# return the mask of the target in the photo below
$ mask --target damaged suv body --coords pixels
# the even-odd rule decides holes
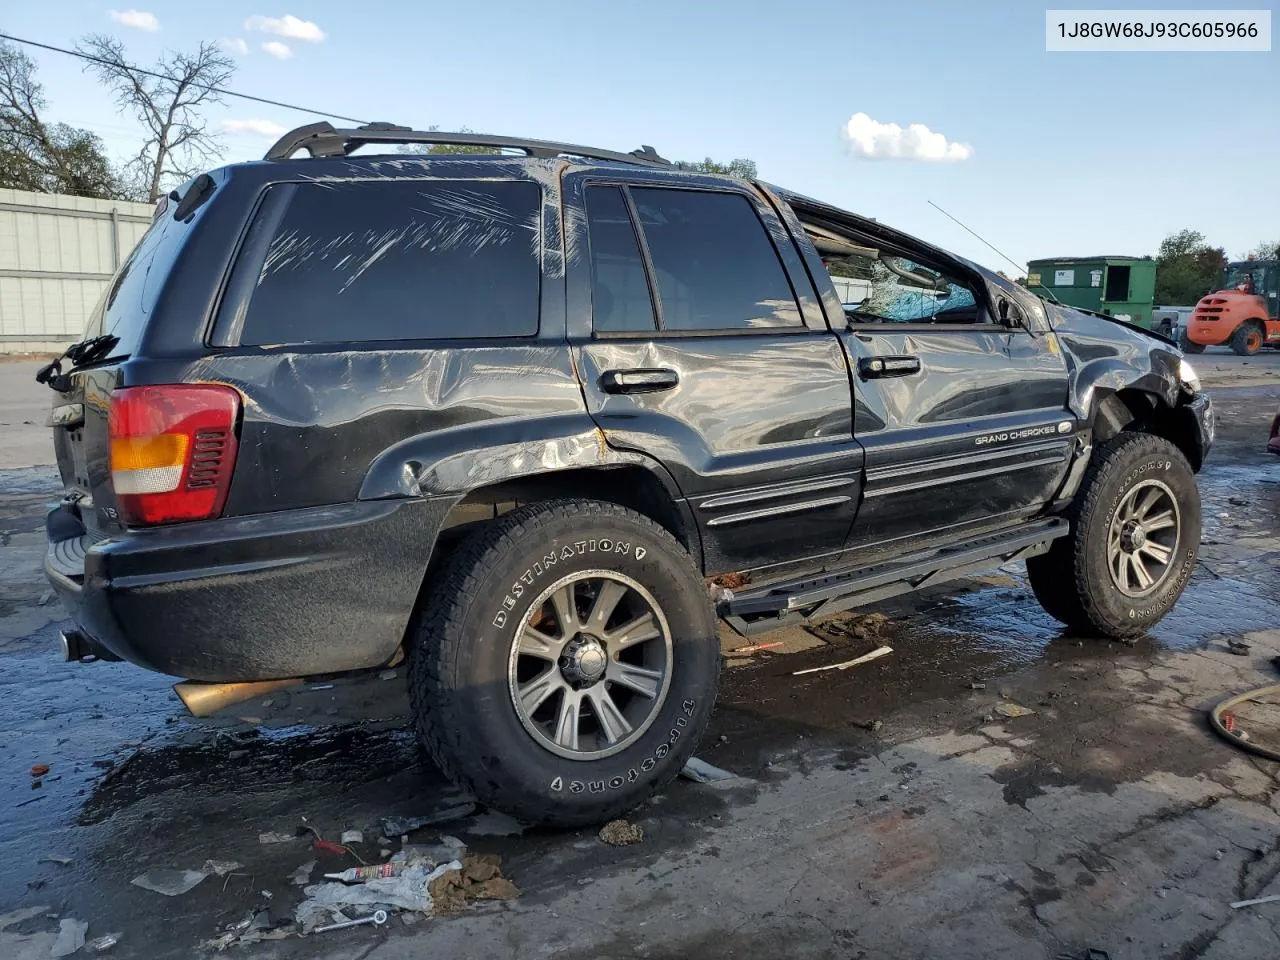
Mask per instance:
[[[216,169],[174,192],[107,292],[85,341],[41,375],[56,391],[52,421],[65,496],[48,517],[47,573],[77,625],[66,633],[67,659],[117,658],[197,682],[244,683],[341,674],[409,659],[409,689],[421,738],[441,766],[489,804],[532,821],[571,825],[609,817],[645,799],[679,771],[707,725],[719,680],[718,618],[746,635],[1026,557],[1035,594],[1052,615],[1074,628],[1121,638],[1141,634],[1176,602],[1195,563],[1201,517],[1195,477],[1213,437],[1211,405],[1177,349],[1159,337],[1045,302],[983,268],[870,220],[764,184],[677,170],[647,148],[632,155],[536,141],[316,124],[285,136],[264,161]],[[493,147],[493,155],[351,156],[372,143],[447,143]],[[856,278],[860,301],[843,304],[831,277]],[[708,579],[733,573],[744,587],[710,591]]]

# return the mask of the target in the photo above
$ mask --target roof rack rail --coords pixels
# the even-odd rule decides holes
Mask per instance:
[[[419,131],[385,122],[370,123],[353,129],[337,129],[327,122],[318,122],[296,128],[279,139],[264,156],[266,160],[286,160],[300,149],[306,149],[311,157],[329,157],[346,156],[359,147],[371,143],[405,144],[418,143],[492,147],[496,150],[507,148],[521,150],[531,157],[551,158],[569,156],[655,166],[670,166],[670,162],[657,154],[653,147],[647,145],[628,154],[584,146],[537,140],[480,134],[431,131]]]

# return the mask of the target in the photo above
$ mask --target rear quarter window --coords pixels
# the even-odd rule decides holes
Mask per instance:
[[[266,250],[248,306],[239,343],[250,345],[525,337],[537,334],[540,287],[540,187],[529,181],[354,181],[335,184],[299,184]]]

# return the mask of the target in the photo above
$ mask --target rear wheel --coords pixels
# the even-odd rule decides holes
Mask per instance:
[[[1191,340],[1185,327],[1184,327],[1179,336],[1179,345],[1184,353],[1193,354],[1201,354],[1205,349],[1203,345]]]
[[[530,822],[569,827],[610,819],[646,799],[676,776],[692,753],[711,715],[721,668],[716,620],[701,576],[686,551],[665,530],[644,516],[612,504],[584,501],[556,501],[519,508],[474,535],[448,562],[450,572],[427,600],[411,654],[410,694],[420,735],[436,762],[485,804]]]
[[[1246,356],[1252,356],[1259,352],[1265,342],[1265,331],[1262,325],[1256,321],[1248,321],[1237,328],[1232,337],[1230,343],[1231,348],[1237,355]]]
[[[1183,454],[1166,439],[1139,433],[1124,433],[1096,450],[1070,511],[1071,534],[1056,541],[1048,553],[1027,560],[1030,584],[1047,613],[1074,629],[1120,639],[1136,638],[1161,619],[1181,596],[1198,556],[1201,520],[1200,498],[1194,475]]]

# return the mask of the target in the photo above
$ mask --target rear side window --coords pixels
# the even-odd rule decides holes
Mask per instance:
[[[772,242],[749,199],[737,193],[630,187],[650,256],[662,311],[662,328],[675,331],[718,331],[799,326],[803,323],[794,295]]]
[[[621,188],[613,186],[590,187],[585,194],[591,255],[594,329],[603,332],[639,332],[656,330],[656,322],[649,286],[638,241]]]
[[[240,342],[248,345],[439,339],[506,338],[537,334],[540,284],[540,187],[525,181],[396,181],[392,182],[348,182],[332,185],[300,183],[269,245],[248,307]]]

